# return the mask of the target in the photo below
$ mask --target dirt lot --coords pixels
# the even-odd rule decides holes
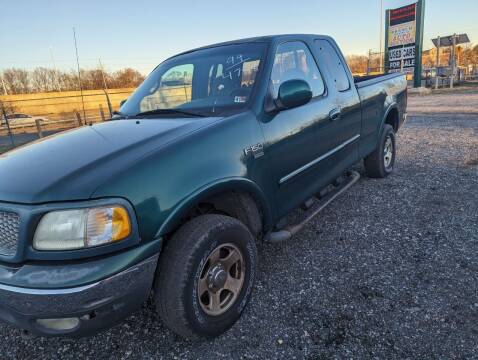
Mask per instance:
[[[405,358],[449,359],[478,358],[478,89],[452,93],[410,98],[410,119],[399,135],[399,154],[395,173],[386,180],[373,180],[364,176],[355,188],[330,207],[293,240],[280,246],[264,245],[261,249],[261,264],[253,300],[238,323],[227,333],[214,341],[195,343],[183,341],[162,326],[150,306],[146,306],[138,313],[119,326],[95,337],[80,340],[42,339],[23,339],[18,331],[0,324],[0,353],[3,358],[134,358],[243,358],[247,359],[282,358],[378,358],[382,359]]]

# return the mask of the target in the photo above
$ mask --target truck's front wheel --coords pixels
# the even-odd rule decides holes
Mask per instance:
[[[377,149],[365,159],[364,163],[368,175],[373,178],[384,178],[391,174],[395,163],[396,151],[396,142],[394,129],[391,125],[385,124],[381,133]]]
[[[183,225],[168,242],[161,256],[155,287],[155,299],[158,311],[164,323],[175,332],[182,336],[192,339],[213,337],[221,334],[234,324],[241,314],[251,295],[256,270],[257,252],[254,239],[247,227],[237,220],[226,216],[210,214],[197,217]]]

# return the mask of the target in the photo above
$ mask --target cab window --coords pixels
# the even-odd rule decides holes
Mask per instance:
[[[273,94],[273,98],[276,99],[278,95],[280,85],[286,81],[297,79],[305,80],[311,88],[314,97],[322,95],[325,91],[325,87],[319,70],[311,53],[305,43],[298,41],[282,43],[278,46],[271,75],[271,81]]]
[[[348,76],[345,69],[344,65],[337,52],[330,42],[326,40],[315,40],[315,44],[317,48],[319,55],[319,64],[324,65],[334,82],[338,92],[342,92],[346,91],[350,89],[350,84]]]

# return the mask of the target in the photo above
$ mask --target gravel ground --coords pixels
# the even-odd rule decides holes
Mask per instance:
[[[386,180],[372,180],[364,176],[355,188],[327,209],[293,240],[283,245],[265,245],[260,249],[261,262],[253,299],[238,323],[224,335],[213,341],[198,343],[186,342],[163,327],[151,307],[147,306],[119,326],[95,337],[77,340],[59,339],[23,339],[19,331],[0,324],[0,352],[3,358],[186,358],[190,359],[235,358],[257,359],[272,358],[372,358],[383,359],[404,358],[451,359],[478,358],[478,88],[456,94],[448,93],[410,99],[409,120],[398,137],[399,154],[395,173]]]

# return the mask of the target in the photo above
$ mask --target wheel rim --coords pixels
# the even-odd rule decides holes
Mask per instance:
[[[384,148],[384,164],[386,168],[389,168],[391,166],[393,158],[393,142],[391,136],[389,135],[386,140]]]
[[[200,277],[198,281],[198,297],[200,305],[205,313],[212,316],[219,316],[226,312],[236,301],[243,287],[245,270],[244,258],[241,252],[235,245],[229,243],[220,245],[210,253],[201,271]]]

